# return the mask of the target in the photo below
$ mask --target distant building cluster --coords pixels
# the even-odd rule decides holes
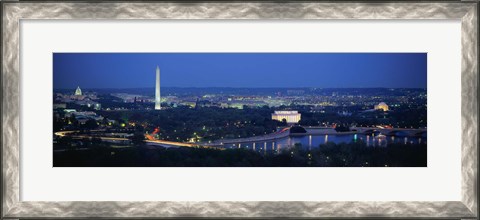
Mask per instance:
[[[295,96],[300,96],[305,94],[305,91],[303,90],[287,90],[287,95],[292,96],[292,95]]]
[[[186,96],[182,97],[172,96],[167,96],[161,101],[164,101],[169,105],[174,107],[182,105],[185,106],[189,106],[193,108],[198,107],[211,107],[228,108],[232,108],[243,109],[244,106],[253,108],[266,106],[277,107],[283,105],[287,105],[291,103],[290,101],[278,99],[279,100],[269,98],[261,97],[237,96],[230,96],[206,95],[200,98],[196,96]]]
[[[86,107],[92,108],[96,110],[100,110],[101,108],[101,104],[95,101],[93,101],[98,99],[96,93],[83,93],[80,87],[77,87],[74,93],[72,94],[56,94],[56,96],[54,100],[53,108],[55,109],[62,108],[66,108],[66,103],[72,103],[83,106],[88,106]]]
[[[285,119],[287,123],[292,124],[298,123],[301,119],[301,114],[296,111],[274,111],[276,112],[272,113],[272,120],[275,120],[282,121]]]
[[[140,95],[136,94],[120,93],[112,93],[111,95],[118,98],[123,99],[121,100],[125,103],[139,103],[154,102],[154,99],[150,97]]]

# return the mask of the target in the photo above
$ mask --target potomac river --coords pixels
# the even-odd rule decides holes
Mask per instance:
[[[298,144],[310,149],[318,147],[322,144],[333,143],[337,144],[342,143],[347,143],[363,141],[367,146],[376,147],[386,147],[389,143],[412,144],[427,144],[427,134],[426,129],[407,129],[375,128],[356,128],[349,132],[337,132],[332,128],[319,128],[306,128],[307,133],[290,133],[289,129],[280,130],[275,133],[256,137],[246,138],[218,140],[214,142],[200,144],[206,146],[214,146],[226,148],[240,148],[249,149],[261,152],[272,151],[278,152],[284,148]]]

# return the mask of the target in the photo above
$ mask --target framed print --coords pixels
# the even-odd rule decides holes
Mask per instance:
[[[168,218],[173,217],[270,218],[277,217],[300,218],[478,218],[478,99],[478,2],[451,2],[385,3],[342,3],[308,2],[297,3],[223,2],[181,3],[177,2],[121,3],[106,2],[52,3],[2,2],[2,180],[4,185],[2,197],[2,218]]]

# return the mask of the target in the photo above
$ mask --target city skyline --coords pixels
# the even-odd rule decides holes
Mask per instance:
[[[55,89],[85,88],[108,89],[154,88],[152,73],[158,65],[162,70],[162,87],[187,87],[206,88],[210,87],[225,88],[426,88],[426,79],[427,57],[426,53],[54,53],[53,67],[54,71],[53,78]]]
[[[427,167],[427,54],[422,53],[149,53],[54,53],[53,58],[53,167],[299,167]]]

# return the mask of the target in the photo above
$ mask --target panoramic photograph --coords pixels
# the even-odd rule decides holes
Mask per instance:
[[[53,53],[53,167],[385,167],[427,167],[427,53]]]

